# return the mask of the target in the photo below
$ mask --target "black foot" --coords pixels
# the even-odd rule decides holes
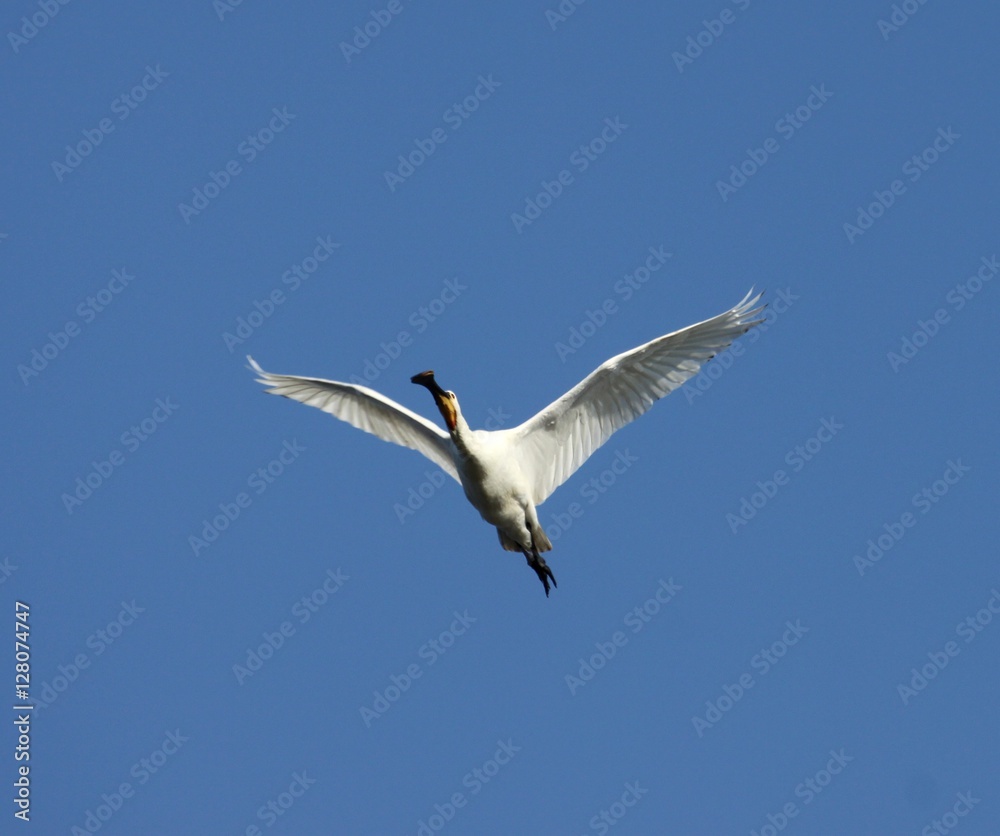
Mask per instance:
[[[546,597],[549,597],[550,589],[549,580],[551,579],[552,586],[556,587],[558,586],[554,575],[544,559],[536,551],[528,552],[524,553],[529,566],[533,569],[544,586]]]

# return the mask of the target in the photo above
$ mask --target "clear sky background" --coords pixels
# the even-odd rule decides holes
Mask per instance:
[[[3,10],[2,349],[8,472],[3,482],[2,602],[11,634],[16,600],[31,605],[31,831],[181,834],[586,834],[851,834],[996,833],[1000,824],[998,487],[998,87],[995,4],[890,2],[532,3],[289,3],[49,4],[17,0]],[[249,352],[269,371],[351,380],[353,376],[438,422],[431,398],[408,377],[432,367],[475,426],[515,426],[565,391],[609,356],[732,307],[753,286],[766,291],[768,325],[611,440],[540,509],[559,586],[548,600],[521,555],[506,553],[454,484],[426,461],[300,405],[264,395],[244,365]],[[11,711],[0,748],[5,833],[14,831],[15,738]],[[0,662],[12,706],[15,659],[9,635]]]

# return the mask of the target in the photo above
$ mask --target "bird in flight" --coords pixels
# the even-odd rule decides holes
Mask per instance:
[[[246,360],[267,392],[311,405],[379,438],[420,452],[462,485],[466,497],[486,522],[496,527],[503,549],[521,552],[544,586],[546,597],[557,581],[542,554],[552,548],[535,510],[615,432],[644,413],[657,401],[697,374],[702,365],[762,320],[761,294],[749,293],[738,305],[717,316],[653,340],[607,360],[563,396],[517,427],[492,431],[471,429],[463,417],[456,394],[439,386],[432,370],[414,375],[410,381],[429,389],[448,431],[372,389],[350,383],[265,372],[249,355]]]

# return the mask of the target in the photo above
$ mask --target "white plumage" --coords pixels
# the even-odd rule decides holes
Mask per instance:
[[[462,485],[468,499],[486,521],[497,528],[503,548],[522,552],[541,580],[548,595],[553,573],[539,553],[552,547],[537,518],[536,509],[616,431],[647,411],[657,401],[697,374],[702,365],[761,320],[760,296],[751,293],[727,312],[656,339],[607,360],[573,388],[520,426],[496,431],[471,430],[463,418],[455,394],[440,388],[429,370],[410,379],[430,390],[449,429],[447,433],[426,419],[368,387],[338,381],[267,373],[249,356],[248,361],[267,391],[316,407],[356,427],[390,442],[419,451]]]

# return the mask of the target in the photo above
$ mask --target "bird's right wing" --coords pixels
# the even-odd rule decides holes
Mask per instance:
[[[508,431],[521,468],[532,490],[534,504],[540,504],[571,475],[616,431],[647,411],[655,401],[676,389],[698,372],[701,366],[735,339],[763,320],[758,317],[764,307],[756,307],[762,295],[751,292],[738,305],[722,314],[659,338],[609,359],[568,392],[523,424]]]
[[[373,390],[363,386],[328,380],[296,376],[273,374],[265,371],[248,355],[249,366],[258,376],[256,381],[269,387],[266,392],[286,397],[304,404],[316,407],[357,428],[377,436],[383,440],[416,450],[432,461],[455,480],[460,481],[452,456],[453,443],[449,435],[428,420]]]

